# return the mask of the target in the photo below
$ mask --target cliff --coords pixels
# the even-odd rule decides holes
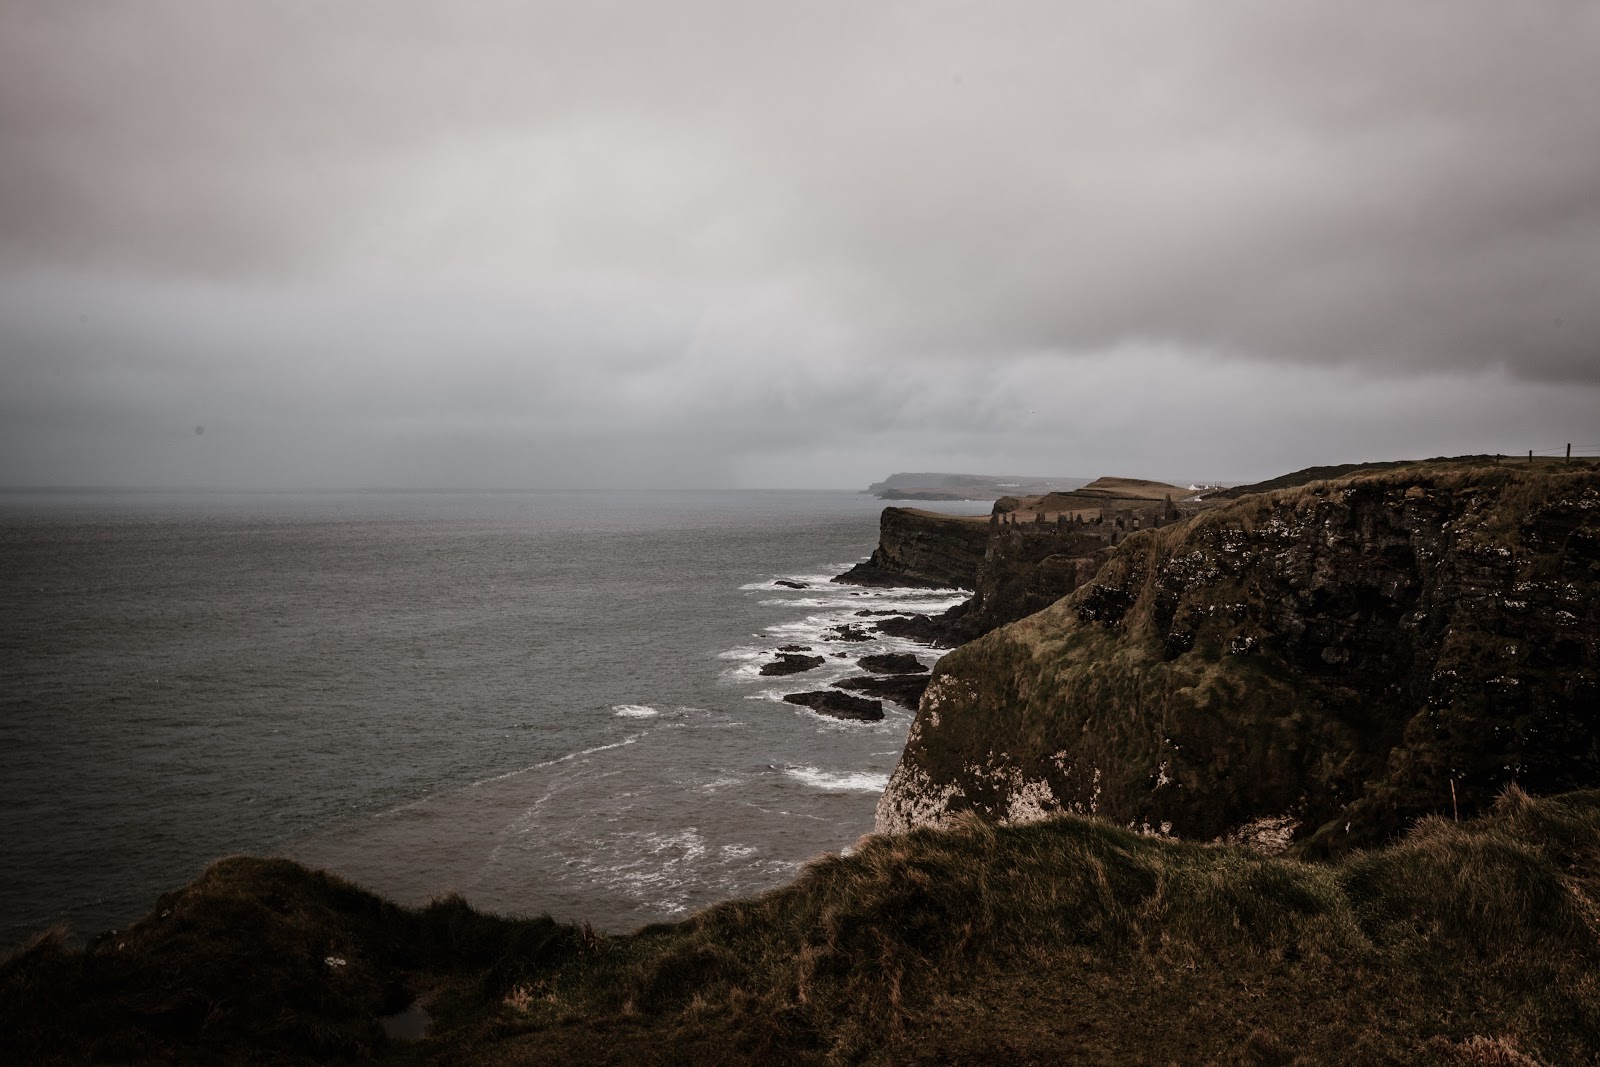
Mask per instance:
[[[1597,648],[1600,632],[1600,474],[1493,466],[1441,469],[1424,466],[1240,498],[1173,525],[1130,535],[1090,583],[1048,609],[963,646],[940,661],[877,814],[880,832],[942,824],[967,810],[992,820],[1024,821],[1062,812],[1085,812],[1125,825],[1202,840],[1235,834],[1316,856],[1376,844],[1427,812],[1481,812],[1510,781],[1544,794],[1600,782]]]
[[[1070,593],[1095,574],[1108,553],[1107,540],[1078,528],[1037,524],[995,527],[974,582],[974,597],[963,608],[951,627],[951,643],[968,640],[1042,610]]]
[[[1175,506],[1172,497],[1185,491],[1170,484],[1136,479],[1102,477],[1078,489],[1021,497],[1002,497],[996,501],[979,560],[968,574],[970,552],[964,552],[957,564],[947,551],[942,561],[929,560],[928,548],[946,541],[942,515],[888,508],[880,524],[880,544],[872,559],[836,580],[864,584],[916,584],[903,579],[917,565],[919,576],[940,568],[954,577],[945,584],[973,590],[974,597],[940,616],[886,619],[877,626],[881,631],[951,648],[1041,610],[1070,593],[1091,577],[1105,560],[1109,546],[1133,529],[1173,522],[1210,505],[1193,502]],[[976,533],[969,528],[964,535],[975,539]]]
[[[886,507],[880,518],[880,543],[869,559],[834,579],[839,583],[869,586],[907,586],[972,589],[988,543],[990,530],[988,517],[951,516],[915,509]]]
[[[1074,526],[1061,527],[1054,524],[1025,523],[1013,526],[996,525],[989,529],[983,557],[978,563],[971,585],[974,597],[941,615],[884,619],[877,627],[885,633],[920,640],[939,647],[954,647],[1037,612],[1073,591],[1096,573],[1108,554],[1108,540]]]

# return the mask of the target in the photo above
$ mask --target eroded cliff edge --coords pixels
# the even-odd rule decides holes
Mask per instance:
[[[1600,598],[1600,472],[1548,473],[1493,466],[1459,471],[1402,470],[1245,497],[1161,529],[1140,531],[1123,542],[1091,582],[1046,610],[963,646],[941,660],[876,816],[880,832],[942,824],[965,810],[999,821],[1023,821],[1069,810],[1191,839],[1244,834],[1320,855],[1381,841],[1423,813],[1480,812],[1509,781],[1541,794],[1591,785],[1600,779],[1600,689],[1596,683]]]
[[[877,625],[878,630],[938,647],[954,647],[1036,612],[1074,591],[1097,572],[1114,544],[1131,530],[1175,522],[1210,505],[1193,498],[1174,503],[1186,491],[1173,484],[1104,476],[1074,490],[998,499],[990,516],[954,516],[915,509],[887,507],[880,518],[880,542],[870,558],[833,580],[844,584],[938,586],[968,589],[974,597],[941,615],[886,619]]]

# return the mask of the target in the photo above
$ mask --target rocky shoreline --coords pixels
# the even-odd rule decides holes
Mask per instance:
[[[485,916],[454,895],[411,910],[284,859],[221,860],[131,926],[76,949],[47,931],[0,963],[0,1032],[17,1062],[768,1063],[981,1063],[1003,1050],[1019,1062],[1190,1063],[1385,1063],[1547,1065],[1595,1060],[1600,872],[1600,471],[1431,463],[1279,487],[1130,521],[1085,520],[1087,498],[998,502],[975,561],[965,533],[888,508],[875,576],[906,566],[946,589],[970,567],[972,599],[941,615],[863,615],[829,640],[916,627],[955,643],[958,622],[983,630],[932,667],[907,652],[855,656],[860,674],[785,700],[859,722],[883,717],[882,698],[917,709],[905,750],[878,805],[878,833],[809,865],[791,885],[618,937],[550,919]],[[848,652],[793,644],[772,651],[760,674],[801,676]],[[1043,610],[1001,624],[1016,598],[1069,590]]]

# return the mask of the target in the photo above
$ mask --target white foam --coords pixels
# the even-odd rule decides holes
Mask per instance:
[[[754,662],[748,662],[738,666],[730,668],[722,672],[722,676],[728,679],[738,681],[752,681],[764,677],[760,672],[762,664]]]
[[[789,776],[809,786],[826,791],[855,791],[882,792],[888,784],[888,775],[863,772],[830,773],[815,767],[787,767],[784,772]]]
[[[872,601],[877,606],[871,609],[864,609],[862,601],[833,597],[808,596],[785,599],[763,599],[757,603],[765,607],[785,607],[803,609],[841,611],[853,617],[857,611],[863,610],[915,612],[945,610],[959,602],[942,597],[937,600],[908,600],[904,598],[880,598]]]
[[[659,714],[657,709],[646,705],[623,704],[612,706],[612,710],[615,715],[620,717],[643,718],[653,717]]]

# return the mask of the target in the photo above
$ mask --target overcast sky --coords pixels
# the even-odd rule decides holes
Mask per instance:
[[[860,487],[897,469],[1245,481],[1319,463],[1600,443],[1600,5],[1587,0],[994,2],[505,2],[482,0],[0,0],[0,485]]]

